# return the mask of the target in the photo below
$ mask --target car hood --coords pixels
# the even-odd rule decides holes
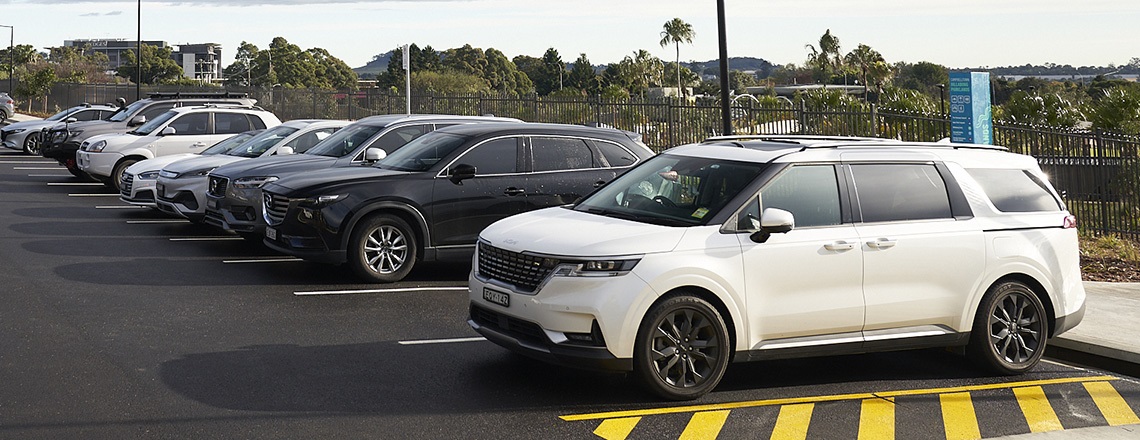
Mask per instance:
[[[10,124],[1,128],[4,131],[11,132],[17,130],[37,130],[54,125],[57,121],[32,120],[30,121],[23,121]]]
[[[170,164],[180,161],[192,158],[200,157],[201,155],[190,153],[182,154],[169,155],[140,161],[127,168],[127,172],[136,175],[150,171],[158,171]]]
[[[328,188],[341,184],[362,180],[372,180],[397,176],[409,175],[409,172],[395,171],[369,166],[345,166],[321,169],[308,172],[291,174],[280,179],[265,187],[268,191],[287,194],[293,197],[304,197],[310,195],[309,192],[315,189],[324,192]]]
[[[560,207],[553,207],[515,215],[495,222],[481,232],[480,238],[499,248],[517,252],[531,252],[550,255],[587,258],[668,252],[678,245],[687,228],[655,225],[601,216]]]
[[[278,176],[299,171],[314,170],[331,167],[335,164],[337,158],[306,154],[296,154],[294,155],[282,155],[266,156],[244,160],[222,166],[212,172],[212,174],[233,179],[245,177],[266,176]]]
[[[162,168],[164,170],[179,173],[217,167],[249,159],[240,157],[224,155],[198,155],[200,156],[174,162]]]
[[[93,121],[83,121],[66,124],[69,131],[83,131],[83,138],[88,138],[92,135],[107,133],[122,133],[131,130],[125,122],[113,122],[102,120],[97,120]],[[58,121],[54,128],[60,129],[64,127],[65,123]]]
[[[121,152],[140,148],[149,149],[149,145],[158,137],[148,135],[144,136],[124,133],[106,133],[87,137],[82,141],[92,144],[101,141],[107,142],[102,152]]]

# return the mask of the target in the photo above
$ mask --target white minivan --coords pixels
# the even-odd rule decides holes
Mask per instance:
[[[198,153],[226,138],[238,133],[256,129],[263,129],[278,125],[282,122],[272,113],[257,107],[245,106],[207,105],[190,107],[178,107],[168,111],[145,123],[135,130],[128,132],[92,136],[83,142],[77,155],[78,168],[119,191],[123,173],[129,166],[139,161],[172,154]]]
[[[490,341],[527,355],[557,363],[610,370],[632,371],[655,393],[668,399],[693,399],[713,390],[730,362],[935,347],[960,347],[980,365],[1006,375],[1032,369],[1042,357],[1048,339],[1076,326],[1083,316],[1085,296],[1080,275],[1076,222],[1033,158],[992,146],[788,136],[722,137],[669,150],[634,168],[574,205],[534,211],[499,220],[481,232],[470,278],[470,325]]]

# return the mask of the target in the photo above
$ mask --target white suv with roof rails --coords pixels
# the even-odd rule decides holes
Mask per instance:
[[[730,362],[935,347],[960,347],[979,364],[1004,375],[1032,369],[1042,357],[1048,339],[1076,326],[1083,316],[1085,296],[1080,275],[1076,222],[1033,158],[992,146],[788,136],[724,137],[671,149],[630,170],[575,205],[533,211],[497,221],[481,232],[470,280],[470,325],[491,341],[524,354],[557,363],[634,372],[654,393],[669,399],[694,399],[714,389]]]

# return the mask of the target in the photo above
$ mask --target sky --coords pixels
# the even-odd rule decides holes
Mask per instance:
[[[141,39],[165,41],[170,44],[221,43],[224,65],[232,64],[236,48],[245,40],[263,49],[278,35],[303,49],[323,48],[353,67],[361,67],[375,56],[407,43],[443,50],[469,44],[480,49],[495,48],[512,57],[518,55],[541,56],[549,48],[554,47],[567,63],[585,53],[593,64],[617,62],[641,48],[666,61],[676,59],[675,48],[658,45],[664,23],[678,17],[692,25],[697,35],[692,44],[681,45],[680,60],[706,61],[718,58],[717,1],[665,0],[403,0],[200,0],[178,1],[142,0]],[[1080,66],[1124,65],[1140,54],[1140,38],[1135,31],[1140,19],[1140,0],[959,0],[955,2],[911,0],[725,0],[728,56],[762,58],[777,64],[804,64],[810,44],[818,46],[819,37],[828,29],[839,38],[843,54],[863,43],[882,53],[889,63],[927,61],[955,68],[1054,64]],[[12,25],[15,44],[30,44],[42,51],[75,39],[136,39],[139,2],[110,0],[0,0],[0,25]],[[0,26],[0,43],[5,39],[8,29]]]

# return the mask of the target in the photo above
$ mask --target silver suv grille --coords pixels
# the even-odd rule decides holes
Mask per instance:
[[[127,173],[124,172],[120,184],[121,194],[123,197],[130,198],[133,184],[134,176],[133,174]]]
[[[228,184],[228,178],[209,175],[207,194],[218,197],[225,197]]]
[[[264,207],[264,216],[267,223],[271,225],[276,225],[282,222],[288,209],[289,201],[287,198],[263,191]]]
[[[504,282],[513,285],[524,292],[534,292],[557,265],[557,260],[529,255],[505,250],[480,242],[477,249],[479,274],[484,277]]]

